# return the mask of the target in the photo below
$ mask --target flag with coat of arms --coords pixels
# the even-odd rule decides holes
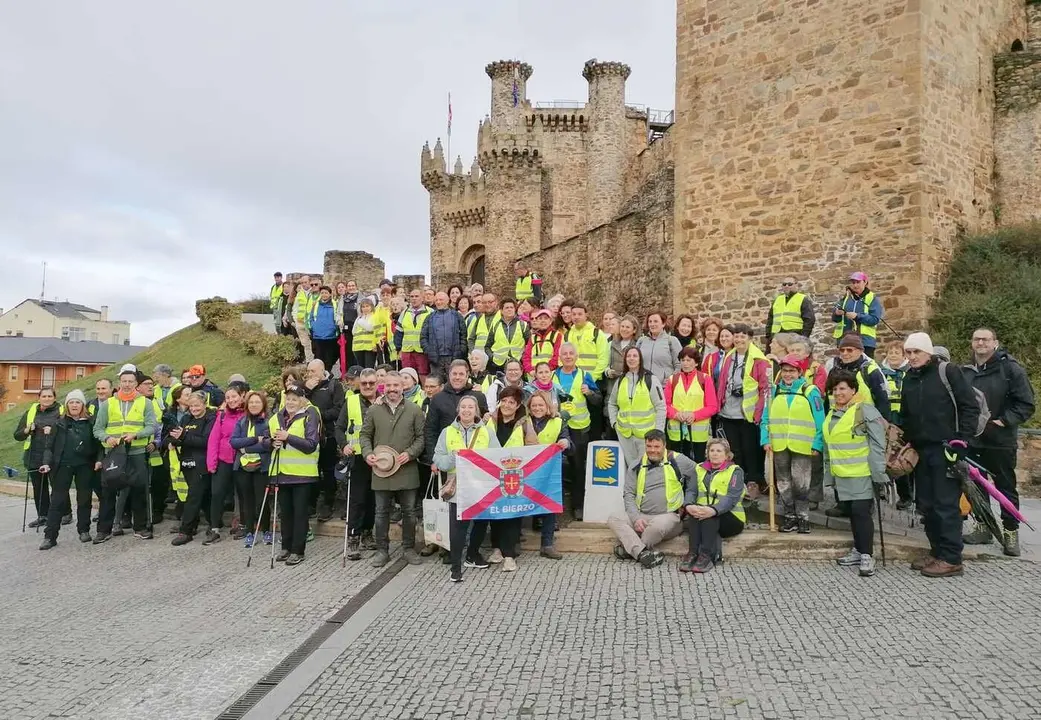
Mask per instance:
[[[562,467],[561,448],[555,444],[479,450],[460,450],[456,459],[456,497],[458,520],[498,520],[562,512]]]

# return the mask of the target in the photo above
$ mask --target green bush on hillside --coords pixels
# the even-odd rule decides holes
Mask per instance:
[[[1037,308],[1041,306],[1041,222],[1029,225],[1006,228],[966,239],[955,250],[946,284],[933,305],[931,332],[934,343],[948,347],[956,361],[971,361],[971,335],[976,328],[984,326],[994,329],[1002,346],[1026,368],[1036,395],[1041,385],[1041,324],[1037,318]],[[1035,416],[1030,425],[1039,425],[1039,419]]]
[[[268,314],[272,313],[269,296],[254,295],[244,300],[238,301],[233,304],[240,309],[241,313],[246,314]]]
[[[231,304],[224,298],[218,296],[196,301],[196,314],[203,328],[209,330],[216,330],[218,324],[226,320],[241,318],[242,311],[238,307]]]

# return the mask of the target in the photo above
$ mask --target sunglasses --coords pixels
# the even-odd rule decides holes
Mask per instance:
[[[360,386],[367,387],[377,386],[376,382],[371,381],[369,382],[360,382]]]
[[[780,284],[782,285],[780,286],[785,287],[794,286],[795,284],[796,283],[784,282]]]
[[[853,353],[857,352],[860,350],[856,348],[850,348],[846,347],[848,348],[839,348],[838,351],[840,354]]]

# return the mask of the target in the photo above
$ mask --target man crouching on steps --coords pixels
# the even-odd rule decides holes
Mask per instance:
[[[620,559],[636,558],[645,568],[656,567],[664,562],[664,554],[654,548],[664,542],[677,536],[684,530],[679,512],[683,506],[684,489],[696,476],[696,467],[692,460],[680,454],[666,451],[665,434],[659,430],[651,430],[645,436],[645,453],[638,463],[631,465],[627,472],[623,495],[626,517],[615,514],[609,518],[608,525],[619,541],[613,552]]]

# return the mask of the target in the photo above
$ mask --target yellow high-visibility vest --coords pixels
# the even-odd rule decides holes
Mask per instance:
[[[835,411],[829,411],[824,423],[823,432],[824,441],[827,446],[831,474],[837,478],[862,478],[871,476],[869,461],[870,450],[866,433],[858,435],[854,431],[859,403],[851,403],[832,428],[830,424]]]
[[[402,339],[401,352],[413,352],[417,353],[422,352],[422,349],[420,340],[422,327],[428,317],[432,312],[430,308],[424,307],[421,311],[417,313],[414,320],[413,317],[412,308],[407,308],[398,319],[402,330]]]
[[[505,443],[502,444],[502,447],[520,447],[524,445],[524,435],[523,424],[524,420],[523,418],[516,421],[510,436]],[[494,419],[485,423],[489,433],[495,433],[497,428]]]
[[[462,449],[466,449],[468,446],[463,440],[463,434],[454,424],[447,427],[446,440],[446,448],[451,452],[457,452]],[[487,449],[490,443],[488,430],[486,426],[480,426],[473,429],[477,434],[469,448],[474,450]]]
[[[655,428],[655,411],[648,387],[648,383],[645,378],[638,379],[631,400],[629,390],[629,377],[627,373],[618,381],[617,396],[618,414],[616,420],[616,430],[619,436],[643,438],[647,433]]]
[[[681,373],[673,375],[672,405],[675,410],[681,412],[695,412],[703,408],[705,394],[699,378],[696,374],[689,388],[684,387]],[[710,431],[710,419],[707,418],[690,424],[682,424],[677,420],[671,419],[667,421],[667,430],[668,438],[674,442],[686,439],[696,443],[707,442]],[[707,381],[711,382],[710,376],[706,376]]]
[[[839,308],[843,313],[848,312],[867,313],[874,299],[874,294],[869,289],[861,299],[854,299],[848,292],[839,304]],[[863,338],[877,338],[877,326],[863,325],[855,322],[856,330]],[[845,333],[854,331],[845,329],[847,320],[844,316],[836,324],[833,334],[834,339],[839,340]]]
[[[522,320],[516,319],[512,325],[512,335],[508,335],[502,321],[497,322],[492,330],[491,359],[496,366],[503,367],[510,359],[520,361],[524,351],[526,324]]]
[[[318,461],[319,447],[309,453],[302,452],[286,442],[280,450],[276,450],[277,460],[273,457],[269,472],[271,476],[283,475],[295,477],[317,478],[319,474],[318,469]],[[291,420],[287,430],[289,434],[301,438],[306,437],[306,410],[297,413]],[[272,437],[281,427],[278,413],[269,420],[269,427]]]
[[[800,455],[811,455],[813,450],[812,444],[816,434],[816,425],[809,396],[813,386],[804,382],[797,392],[785,392],[776,394],[771,402],[768,417],[768,431],[771,447],[774,452],[787,450]]]
[[[147,399],[142,395],[137,395],[131,405],[127,415],[123,417],[121,401],[115,395],[107,400],[107,421],[106,432],[108,436],[120,437],[127,434],[136,434],[144,428]],[[136,437],[131,443],[131,448],[142,448],[147,446],[154,437]]]
[[[797,292],[788,299],[783,293],[776,297],[772,307],[772,315],[771,334],[787,331],[801,331],[803,327],[803,320],[801,316],[801,307],[805,298],[804,294]]]
[[[674,463],[674,452],[668,451],[661,464],[664,475],[667,506],[669,512],[674,512],[682,506],[684,495],[684,488]],[[649,462],[645,453],[642,458],[637,476],[636,493],[636,503],[637,509],[641,509],[645,494],[646,476]]]
[[[540,444],[553,444],[558,441],[562,427],[562,421],[560,417],[552,417],[547,422],[545,426],[541,431],[537,433]]]
[[[27,429],[33,424],[39,408],[39,403],[33,403],[30,407],[27,413],[25,425]],[[29,450],[31,445],[31,435],[23,442],[23,450]],[[59,405],[59,416],[63,416],[65,413],[64,405]],[[88,414],[91,415],[94,413],[90,413],[88,408]]]
[[[720,497],[725,497],[728,493],[732,478],[737,466],[732,464],[726,468],[715,473],[708,489],[705,488],[705,481],[708,471],[699,463],[696,468],[699,496],[699,501],[703,494],[708,502],[698,504],[715,505]],[[734,517],[743,522],[747,517],[742,503],[740,499],[730,511]],[[742,499],[746,491],[742,490]]]
[[[565,388],[560,380],[563,369],[559,368],[553,372],[553,383],[559,387],[566,393],[572,396],[572,401],[560,402],[560,409],[569,413],[568,424],[569,428],[576,430],[582,430],[588,428],[591,423],[591,417],[585,397],[581,390],[581,386],[584,382],[585,373],[578,368],[570,386]]]

